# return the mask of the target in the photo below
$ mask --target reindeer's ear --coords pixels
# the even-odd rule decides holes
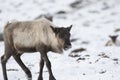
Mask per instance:
[[[54,27],[50,25],[50,26],[53,31],[54,32],[55,32],[55,28]]]
[[[68,31],[70,31],[72,27],[72,26],[71,24],[68,28],[67,26]]]
[[[50,25],[50,26],[53,31],[53,32],[57,34],[59,31],[59,29],[54,27]]]

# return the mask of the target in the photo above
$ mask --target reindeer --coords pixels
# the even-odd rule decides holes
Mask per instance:
[[[30,52],[28,53],[36,52],[40,52],[41,55],[39,75],[38,80],[43,80],[42,73],[43,75],[43,70],[44,64],[45,62],[49,73],[49,80],[56,80],[52,72],[51,65],[51,63],[49,59],[48,58],[47,54],[50,50],[51,51],[58,53],[62,53],[64,48],[65,51],[71,47],[70,36],[70,31],[72,27],[72,25],[66,28],[64,27],[58,27],[54,25],[53,24],[52,22],[44,18],[42,18],[42,19],[30,21],[21,21],[9,23],[8,22],[4,29],[4,38],[5,52],[3,56],[1,57],[1,61],[3,73],[4,80],[8,80],[7,76],[6,67],[6,63],[12,55],[15,60],[23,70],[26,73],[28,80],[32,80],[32,75],[29,69],[25,66],[20,57],[24,52]]]
[[[109,38],[112,40],[106,41],[108,42],[104,45],[107,46],[114,46],[112,45],[116,46],[120,46],[120,40],[118,40],[119,35],[109,35]]]

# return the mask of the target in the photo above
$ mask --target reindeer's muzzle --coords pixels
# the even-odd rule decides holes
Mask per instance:
[[[67,42],[64,46],[64,50],[69,50],[67,49],[71,48],[72,45],[70,45],[72,44]]]

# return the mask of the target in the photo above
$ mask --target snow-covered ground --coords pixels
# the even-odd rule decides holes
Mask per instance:
[[[11,22],[17,20],[32,20],[42,14],[51,14],[53,17],[53,23],[59,26],[68,26],[72,24],[73,24],[73,27],[71,33],[72,34],[71,39],[72,39],[76,40],[72,43],[72,48],[66,51],[62,55],[51,52],[48,53],[49,59],[51,60],[53,72],[57,80],[120,80],[120,47],[118,46],[105,46],[106,42],[110,40],[109,35],[120,35],[120,0],[81,0],[83,2],[79,2],[80,0],[0,0],[0,32],[3,32],[3,28],[7,21]],[[25,53],[27,54],[23,54],[22,59],[24,63],[28,66],[32,73],[33,79],[33,80],[37,80],[39,68],[40,55],[39,53],[35,53],[31,54]],[[7,64],[7,68],[8,78],[10,80],[26,80],[26,76],[20,67],[16,63],[12,57],[11,57]],[[48,80],[49,75],[46,66],[44,68],[44,80]],[[4,43],[0,41],[0,57],[4,52]],[[0,80],[3,80],[2,70],[0,65]],[[75,4],[76,1],[78,1],[78,3]],[[118,37],[118,40],[120,40],[120,37]]]

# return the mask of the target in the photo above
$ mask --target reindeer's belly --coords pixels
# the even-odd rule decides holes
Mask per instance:
[[[17,44],[14,44],[14,46],[16,50],[16,51],[21,52],[36,52],[36,47],[34,46],[27,46],[23,45],[19,44],[21,45]]]
[[[19,53],[28,52],[36,52],[36,48],[34,47],[16,47],[16,49]]]

